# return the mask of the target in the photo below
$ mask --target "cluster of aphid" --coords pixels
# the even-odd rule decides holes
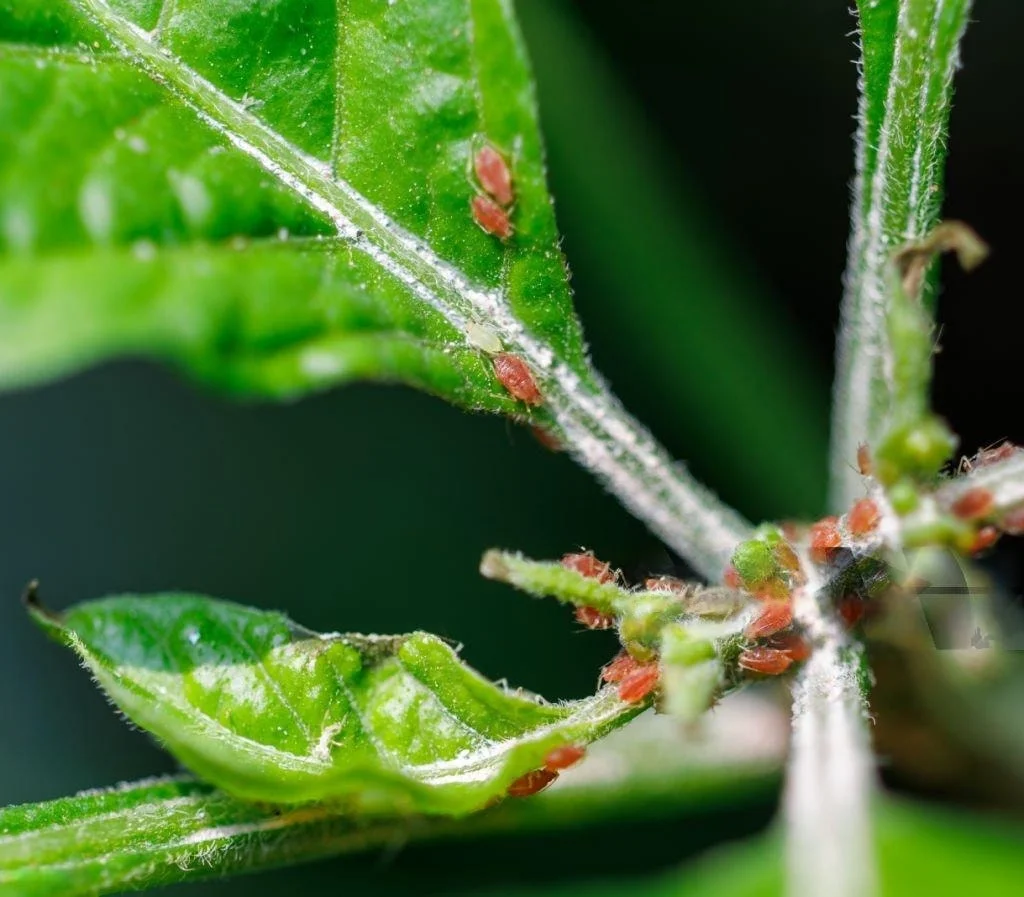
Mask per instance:
[[[504,241],[511,237],[513,231],[509,216],[515,197],[511,173],[503,155],[489,143],[479,148],[473,156],[472,165],[479,190],[470,200],[470,207],[475,222],[487,233]],[[499,338],[479,324],[472,323],[467,329],[467,335],[471,343],[491,355],[495,373],[504,388],[515,398],[531,406],[540,406],[544,401],[528,365],[517,355],[503,351]]]
[[[482,191],[474,195],[470,202],[471,212],[476,223],[486,232],[504,241],[511,237],[513,230],[509,216],[510,210],[515,198],[510,170],[502,154],[489,144],[484,144],[473,156],[473,169],[478,183]]]
[[[1003,534],[1024,535],[1024,506],[1005,511],[997,509],[994,496],[987,488],[975,486],[957,494],[948,505],[948,513],[952,519],[947,519],[938,534],[942,540],[968,554],[978,554],[992,547]],[[1019,447],[1007,441],[996,446],[979,451],[973,458],[962,457],[957,473],[965,474],[1012,458],[1022,451]],[[904,514],[914,511],[914,505],[893,505],[897,513]]]
[[[744,592],[761,605],[758,615],[745,627],[744,636],[753,643],[742,649],[737,661],[741,669],[765,675],[778,675],[785,671],[795,662],[805,661],[810,654],[810,645],[794,625],[793,600],[807,580],[800,561],[790,539],[797,536],[796,529],[786,525],[787,534],[776,528],[765,528],[756,538],[740,544],[734,551],[731,564],[727,567],[723,578],[726,585]],[[812,541],[817,537],[831,541],[831,534],[822,532],[816,536],[816,524],[811,527]]]
[[[699,597],[705,595],[722,604],[709,615],[728,616],[722,596],[740,597],[739,608],[752,600],[759,608],[737,639],[726,640],[732,648],[716,647],[720,658],[737,670],[728,683],[729,688],[751,674],[775,676],[810,657],[812,647],[794,621],[793,603],[809,580],[801,556],[811,565],[847,627],[857,626],[871,609],[872,599],[892,585],[889,566],[875,556],[883,514],[878,500],[867,496],[854,502],[845,515],[825,517],[807,526],[792,524],[763,527],[754,538],[738,545],[724,573],[724,590],[705,590],[671,576],[648,577],[635,594],[670,593],[680,601],[680,614],[702,614]],[[937,505],[946,516],[944,541],[972,555],[990,548],[1002,533],[1024,534],[1024,507],[998,512],[992,493],[978,485],[943,498],[942,488],[935,493]],[[601,670],[601,681],[616,685],[620,700],[631,703],[646,702],[660,687],[663,672],[658,652],[650,647],[650,641],[630,639],[629,621],[593,606],[576,606],[575,619],[589,629],[618,629],[625,648]],[[558,772],[581,759],[585,749],[574,744],[552,750],[542,768],[528,773],[509,786],[509,796],[526,796],[540,791],[557,778]],[[563,555],[561,566],[600,584],[623,585],[623,574],[588,551]],[[1014,457],[1022,449],[1008,442],[961,460],[958,472],[963,473]],[[894,512],[902,516],[911,513],[917,504],[904,497],[880,476]],[[858,450],[858,468],[865,477],[876,475],[867,445]]]
[[[542,768],[530,771],[512,782],[505,793],[511,797],[528,797],[541,791],[557,779],[560,772],[574,765],[584,757],[586,750],[582,745],[568,744],[553,749],[547,753]]]

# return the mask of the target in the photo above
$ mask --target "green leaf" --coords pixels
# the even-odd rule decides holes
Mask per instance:
[[[722,759],[722,750],[708,757],[680,742],[674,728],[657,737],[633,738],[634,729],[649,729],[640,721],[596,746],[581,766],[564,775],[554,787],[530,800],[508,802],[462,819],[414,816],[368,818],[341,813],[326,805],[280,808],[240,801],[197,781],[182,779],[142,782],[42,803],[0,810],[0,889],[34,897],[90,897],[296,863],[334,854],[358,852],[416,840],[452,839],[622,822],[634,819],[671,818],[712,808],[752,806],[771,798],[777,787],[777,756]]]
[[[859,443],[877,444],[888,426],[893,403],[895,354],[890,331],[890,309],[894,300],[891,273],[894,253],[907,243],[920,241],[938,224],[953,76],[959,64],[959,45],[970,14],[971,0],[858,0],[863,61],[857,142],[857,170],[850,245],[838,351],[833,423],[831,504],[840,512],[863,491],[854,461]]]
[[[168,594],[149,597],[123,596],[78,605],[59,617],[32,606],[33,617],[56,637],[66,640],[124,715],[153,734],[194,773],[230,793],[246,799],[282,803],[330,802],[364,814],[427,813],[458,815],[474,811],[503,796],[515,779],[544,766],[546,755],[557,746],[588,743],[634,717],[645,705],[623,703],[610,687],[585,700],[553,705],[522,691],[511,692],[484,679],[460,661],[455,651],[439,638],[421,632],[402,636],[322,635],[301,628],[282,615],[193,595]]]
[[[315,0],[175,0],[79,0],[55,7],[49,0],[0,0],[0,389],[59,375],[113,355],[142,354],[163,358],[228,391],[259,396],[295,396],[357,377],[407,382],[468,408],[516,414],[543,426],[704,576],[716,578],[748,525],[690,477],[615,400],[588,365],[547,189],[531,77],[509,0]],[[477,226],[469,205],[485,191],[474,161],[485,144],[504,156],[512,176],[511,236],[504,241]],[[491,357],[499,348],[519,359],[543,406],[514,399],[496,377]]]
[[[142,353],[166,357],[218,386],[261,395],[291,395],[360,376],[409,382],[471,407],[507,412],[515,407],[467,336],[469,322],[482,323],[516,352],[528,337],[542,345],[547,367],[554,356],[585,380],[589,378],[546,185],[531,79],[511,8],[500,0],[459,0],[393,5],[385,1],[236,3],[189,0],[169,4],[83,0],[66,6],[20,0],[0,6],[0,321],[0,383],[10,386],[56,375],[113,354]],[[513,171],[515,235],[503,242],[474,223],[469,201],[485,191],[473,172],[473,156],[486,142],[502,151]]]

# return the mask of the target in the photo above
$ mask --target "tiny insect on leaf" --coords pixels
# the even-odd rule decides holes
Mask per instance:
[[[881,514],[877,503],[869,497],[858,501],[853,505],[847,516],[847,525],[851,533],[856,536],[864,536],[876,529],[881,519]]]
[[[513,201],[514,197],[510,171],[502,155],[493,146],[485,145],[476,154],[474,158],[474,170],[481,185],[500,206],[509,206]]]
[[[586,754],[586,748],[581,745],[565,745],[554,749],[545,756],[545,768],[550,771],[558,771],[566,769],[578,763]]]
[[[588,578],[594,579],[602,583],[614,582],[616,576],[609,563],[601,561],[591,552],[566,553],[561,560],[562,565]]]
[[[953,502],[951,509],[954,515],[962,519],[971,520],[982,518],[988,515],[994,504],[994,498],[990,491],[981,487],[974,487],[966,491]]]
[[[521,798],[528,797],[538,793],[546,788],[558,778],[558,772],[544,768],[530,771],[517,779],[508,786],[507,793],[508,797]]]
[[[749,671],[769,675],[777,675],[787,670],[794,660],[787,651],[765,646],[756,646],[742,651],[737,661],[740,667]]]
[[[619,683],[618,693],[621,700],[631,703],[637,703],[646,699],[657,686],[660,675],[660,671],[658,662],[637,665],[633,670],[626,673]]]
[[[472,197],[471,207],[474,220],[486,232],[503,240],[509,239],[513,232],[508,213],[490,198],[482,195]]]
[[[744,634],[747,638],[754,639],[763,638],[774,634],[792,625],[793,617],[792,603],[787,600],[771,600],[765,602],[759,614],[744,630]]]
[[[818,564],[825,564],[829,559],[831,552],[841,546],[842,539],[838,526],[838,518],[833,516],[821,519],[812,525],[810,529],[810,550],[811,556]]]
[[[520,358],[510,353],[499,353],[493,357],[493,367],[499,380],[506,390],[515,398],[529,405],[536,406],[543,404],[543,397],[538,388],[528,365]]]
[[[576,620],[587,628],[593,630],[603,630],[612,628],[615,624],[615,617],[609,614],[605,614],[595,608],[587,606],[575,608],[574,616]]]

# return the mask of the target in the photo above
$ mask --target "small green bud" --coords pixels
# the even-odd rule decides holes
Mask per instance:
[[[691,635],[682,625],[674,624],[665,627],[662,633],[661,655],[664,663],[682,666],[690,666],[716,658],[716,653],[713,641]]]
[[[904,475],[920,480],[929,480],[935,477],[954,451],[959,441],[942,419],[934,416],[928,416],[912,424],[899,427],[892,431],[882,443],[876,453],[877,470],[879,478],[885,485],[892,485]]]
[[[899,516],[905,516],[910,513],[918,506],[919,500],[918,489],[911,480],[904,478],[894,483],[888,491],[888,498],[893,509]]]

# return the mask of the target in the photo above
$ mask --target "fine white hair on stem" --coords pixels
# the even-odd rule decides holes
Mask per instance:
[[[795,616],[815,645],[813,652],[795,682],[793,697],[792,737],[784,800],[787,841],[787,880],[789,897],[870,897],[876,890],[871,812],[876,783],[869,733],[861,648],[851,641],[829,604],[820,579],[813,575],[795,604]]]
[[[481,288],[419,238],[405,231],[381,208],[368,200],[324,163],[305,154],[246,108],[159,45],[159,35],[140,29],[103,0],[75,0],[109,36],[127,61],[152,77],[215,132],[261,167],[266,173],[329,220],[348,248],[365,254],[464,334],[474,322],[529,364],[568,451],[595,475],[618,499],[702,575],[717,581],[736,544],[749,534],[749,525],[701,485],[625,410],[595,374],[587,380],[555,356],[551,348],[531,334],[515,314],[508,296],[502,290]]]
[[[894,349],[889,340],[888,315],[891,300],[889,270],[894,252],[900,245],[920,239],[938,222],[946,133],[954,73],[959,65],[959,44],[968,20],[971,0],[900,0],[895,35],[890,48],[864,24],[872,5],[863,0],[861,38],[862,53],[852,225],[838,342],[831,456],[831,503],[834,510],[843,510],[862,487],[854,462],[859,443],[875,444],[885,431],[890,406]],[[878,76],[891,63],[883,95],[879,90]]]
[[[992,496],[992,514],[1004,513],[1024,506],[1024,450],[1019,449],[1007,458],[975,467],[971,472],[964,476],[956,478],[938,491],[937,498],[942,505],[949,506],[970,489],[986,489]]]

